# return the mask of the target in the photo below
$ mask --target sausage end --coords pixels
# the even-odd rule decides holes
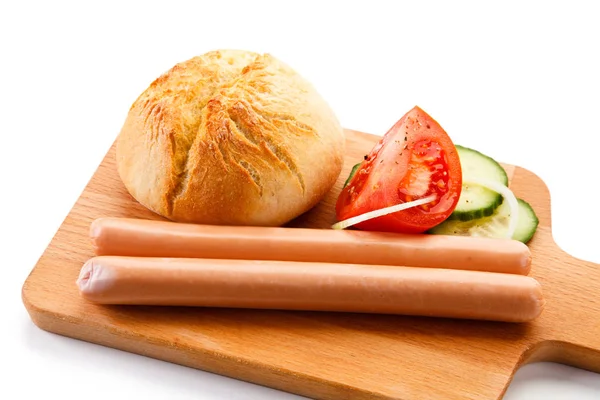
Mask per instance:
[[[110,249],[112,246],[110,245],[111,241],[110,237],[111,235],[111,230],[114,232],[115,227],[119,224],[123,225],[124,219],[105,217],[95,219],[90,225],[89,236],[94,253],[98,256],[109,255]]]
[[[97,297],[102,295],[106,290],[110,288],[115,280],[114,273],[110,267],[101,263],[99,257],[94,257],[85,262],[80,271],[76,284],[79,290],[80,295],[86,299],[94,301]]]
[[[532,292],[532,296],[533,312],[531,320],[532,320],[540,316],[544,309],[546,304],[546,300],[543,294],[543,290],[541,285],[538,281],[534,279],[534,288]]]
[[[519,316],[519,318],[516,322],[530,322],[538,318],[542,313],[545,307],[546,302],[541,284],[536,280],[534,278],[528,277],[528,279],[531,283],[531,286],[528,291],[528,297],[524,299],[523,309]]]
[[[94,253],[98,255],[101,253],[100,238],[101,236],[102,226],[104,222],[104,218],[98,218],[93,221],[90,225],[89,236]]]
[[[522,253],[523,255],[521,268],[523,276],[524,275],[529,275],[530,271],[531,271],[532,259],[532,255],[529,247],[525,244],[521,242],[517,242],[522,248]]]

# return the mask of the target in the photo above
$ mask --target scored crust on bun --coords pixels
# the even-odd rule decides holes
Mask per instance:
[[[333,111],[312,85],[286,64],[270,55],[238,50],[220,50],[206,53],[176,65],[155,80],[136,100],[131,107],[116,143],[116,160],[119,175],[129,193],[141,204],[155,213],[174,221],[207,224],[275,226],[282,225],[314,207],[333,186],[342,170],[344,149],[344,132]]]

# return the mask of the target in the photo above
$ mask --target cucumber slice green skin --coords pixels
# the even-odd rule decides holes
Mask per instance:
[[[352,167],[351,171],[343,186],[343,188],[347,186],[352,179],[354,175],[355,175],[359,168],[362,163],[358,163]]]
[[[448,219],[452,220],[467,221],[481,218],[491,216],[494,212],[503,202],[503,198],[500,194],[483,187],[468,184],[469,177],[474,177],[500,183],[508,187],[508,177],[505,170],[500,164],[490,157],[476,150],[459,145],[455,145],[460,158],[463,177],[463,184],[460,197],[457,205],[454,211]]]
[[[517,199],[519,206],[519,213],[517,226],[514,234],[513,235],[513,239],[520,241],[524,243],[528,243],[533,237],[536,231],[539,224],[539,220],[533,209],[530,204],[525,201],[521,199]]]
[[[508,227],[509,215],[509,206],[504,203],[498,207],[492,215],[478,219],[468,221],[452,220],[448,219],[442,223],[427,232],[431,234],[463,236],[473,236],[495,238],[506,238],[506,234]],[[521,199],[517,199],[519,212],[516,229],[513,235],[512,239],[525,243],[529,242],[535,233],[539,224],[539,220],[530,204]]]
[[[503,196],[488,189],[473,185],[463,184],[460,199],[454,211],[449,217],[450,220],[467,221],[473,220],[489,216],[491,216],[497,207],[501,205],[503,201]]]

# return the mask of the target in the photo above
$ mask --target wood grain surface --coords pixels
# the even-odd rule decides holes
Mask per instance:
[[[530,244],[533,256],[532,275],[542,284],[547,304],[542,316],[530,324],[516,324],[382,315],[218,309],[118,306],[100,306],[89,304],[79,297],[75,283],[81,266],[93,253],[88,234],[90,223],[97,217],[114,216],[161,219],[133,201],[115,173],[114,145],[110,150],[23,285],[22,298],[33,322],[42,329],[58,334],[252,382],[317,399],[498,399],[502,397],[516,370],[523,364],[538,361],[552,361],[600,372],[600,269],[598,265],[573,258],[557,247],[552,238],[550,198],[546,185],[534,173],[522,168],[505,165],[513,192],[533,205],[540,219],[539,229]],[[290,224],[297,227],[328,228],[334,221],[334,203],[349,169],[368,152],[379,137],[348,130],[346,165],[335,187],[319,205]]]

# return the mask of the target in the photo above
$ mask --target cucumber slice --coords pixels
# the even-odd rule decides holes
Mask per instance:
[[[530,204],[525,201],[521,199],[517,199],[519,206],[519,211],[517,227],[513,236],[513,239],[526,243],[530,241],[535,233],[539,224],[539,220],[533,209]]]
[[[481,186],[464,183],[462,187],[461,195],[454,211],[448,219],[453,220],[468,221],[492,215],[494,211],[503,201],[503,197],[498,193]],[[508,187],[508,177],[505,171],[501,165],[493,159],[473,149],[458,145],[455,145],[460,159],[463,177],[464,182],[468,182],[470,178],[474,178],[497,182],[502,184]]]
[[[446,235],[471,236],[498,238],[502,238],[506,237],[510,215],[510,208],[505,201],[489,216],[469,221],[452,220],[448,219],[427,232],[431,234]],[[518,205],[518,215],[517,226],[512,238],[519,241],[526,243],[532,238],[539,224],[539,220],[529,203],[521,199],[517,199]]]

